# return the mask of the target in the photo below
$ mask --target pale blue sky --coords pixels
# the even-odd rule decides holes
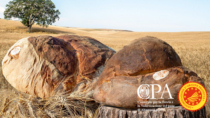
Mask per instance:
[[[61,13],[60,20],[52,25],[71,27],[94,28],[121,29],[136,31],[165,32],[193,31],[210,31],[210,0],[52,0]],[[0,18],[3,18],[3,9],[5,9],[5,5],[11,0],[0,0]]]

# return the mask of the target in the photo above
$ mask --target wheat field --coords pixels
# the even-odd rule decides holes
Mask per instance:
[[[204,80],[208,93],[210,93],[210,36],[210,32],[132,32],[124,30],[95,29],[79,28],[66,27],[50,26],[47,28],[45,28],[35,25],[32,28],[32,33],[27,33],[27,27],[23,26],[19,21],[16,21],[0,19],[0,60],[1,62],[8,49],[18,40],[25,37],[43,35],[47,35],[56,36],[64,34],[72,34],[84,36],[89,36],[94,38],[117,51],[121,49],[124,46],[130,43],[132,40],[146,36],[153,36],[163,40],[170,44],[173,47],[180,57],[184,66],[187,67],[195,72]],[[14,101],[15,98],[19,98],[20,94],[15,91],[7,82],[3,77],[1,67],[0,70],[1,70],[0,77],[0,90],[1,98],[0,107],[1,105],[0,112],[0,117],[9,107],[6,103]],[[16,104],[19,109],[21,109],[21,102],[23,107],[28,104],[30,106],[29,101],[26,105],[25,99],[18,99],[19,102]],[[208,115],[210,118],[210,100],[208,100],[206,106]],[[49,101],[45,105],[49,108],[49,104],[53,101]],[[91,117],[95,116],[95,113],[92,113]],[[83,108],[77,108],[81,111]],[[89,111],[86,108],[82,110]],[[84,112],[86,116],[88,112]],[[39,111],[41,113],[43,109]],[[10,114],[16,114],[11,112]],[[26,98],[25,96],[21,98]],[[54,105],[52,108],[56,107]],[[33,109],[32,112],[33,115]]]

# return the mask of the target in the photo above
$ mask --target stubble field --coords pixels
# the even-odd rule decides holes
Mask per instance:
[[[130,43],[132,40],[146,36],[153,36],[163,40],[170,44],[173,47],[180,57],[184,66],[187,67],[195,72],[204,80],[208,93],[210,93],[210,32],[131,32],[124,30],[119,30],[97,29],[88,29],[80,28],[62,27],[50,26],[47,28],[43,28],[39,26],[34,25],[32,28],[32,33],[27,33],[27,27],[23,26],[19,21],[15,21],[0,19],[0,62],[1,62],[7,51],[16,41],[22,38],[31,36],[46,35],[56,36],[64,34],[72,34],[84,36],[89,36],[94,38],[117,51],[121,49],[124,46]],[[2,74],[2,69],[0,68],[1,73],[0,74],[0,90],[3,92],[0,92],[6,94],[8,89],[13,91],[13,89],[7,82],[4,78]],[[210,101],[209,99],[206,105],[208,115],[210,113]],[[0,102],[0,107],[1,113],[3,112],[2,107],[6,107]],[[4,95],[1,94],[0,101],[4,101]]]

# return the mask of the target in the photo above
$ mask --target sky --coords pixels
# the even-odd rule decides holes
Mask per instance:
[[[52,0],[61,13],[60,19],[56,22],[52,25],[69,27],[92,28],[96,28],[117,29],[128,30],[142,32],[171,32],[194,31],[210,31],[210,0]],[[6,8],[6,4],[11,0],[0,0],[0,18],[4,18],[3,13]]]

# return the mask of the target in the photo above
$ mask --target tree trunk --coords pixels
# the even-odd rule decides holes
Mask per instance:
[[[33,26],[28,26],[28,31],[30,34],[31,31],[31,27]]]
[[[99,108],[99,118],[206,118],[206,111],[205,107],[197,111],[193,112],[184,109],[180,106],[178,106],[171,108],[159,108],[152,110],[151,109],[147,110],[133,110],[123,109],[111,107],[105,106],[103,106]]]

